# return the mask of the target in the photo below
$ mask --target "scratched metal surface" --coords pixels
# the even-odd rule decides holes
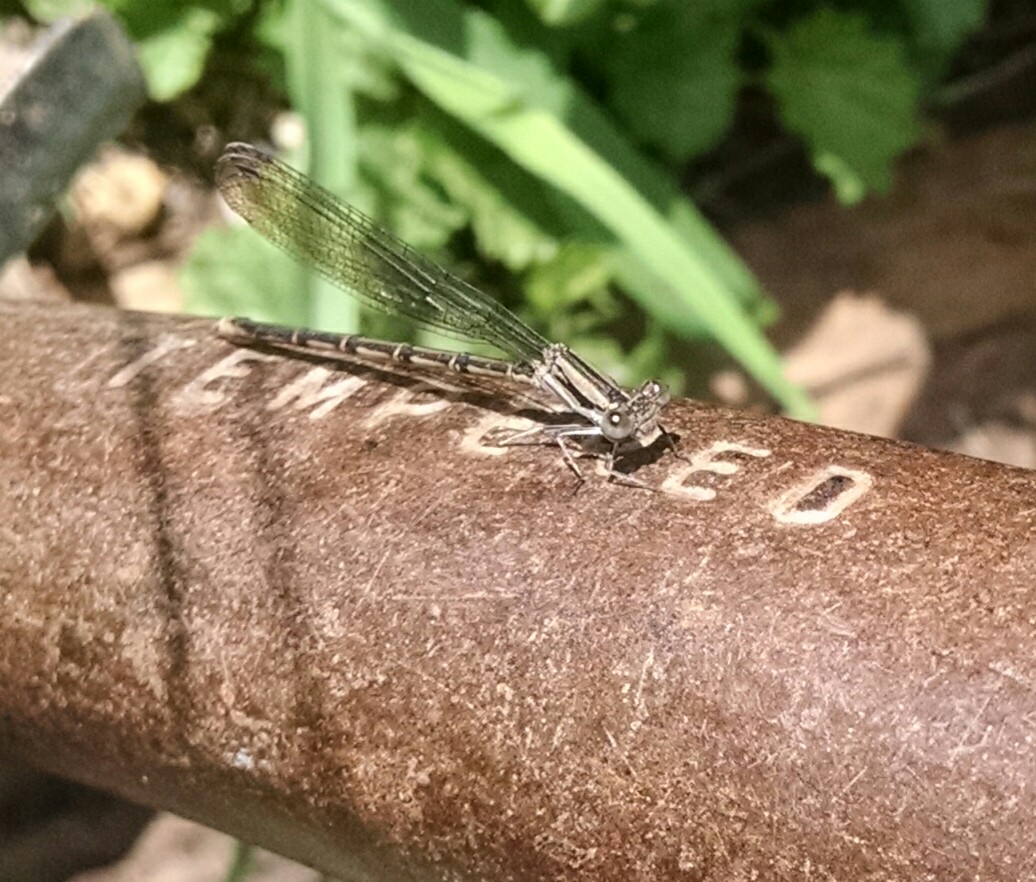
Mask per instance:
[[[656,494],[591,478],[580,490],[553,449],[488,449],[478,439],[516,414],[482,392],[446,396],[369,368],[347,370],[235,348],[213,337],[210,323],[79,308],[3,305],[0,358],[0,752],[204,821],[350,880],[564,880],[1019,879],[1036,877],[1036,767],[1031,760],[1036,697],[1036,475],[979,461],[796,423],[675,402],[666,415],[690,463],[650,450],[636,476],[660,488]]]

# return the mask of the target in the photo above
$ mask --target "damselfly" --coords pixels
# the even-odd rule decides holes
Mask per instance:
[[[562,344],[550,343],[497,301],[440,267],[308,178],[278,160],[244,143],[231,143],[217,163],[217,185],[228,205],[274,244],[339,287],[373,307],[456,337],[485,341],[510,357],[506,360],[363,337],[278,326],[238,318],[221,320],[218,333],[234,342],[344,354],[506,378],[531,383],[548,393],[560,410],[576,419],[560,424],[546,424],[511,435],[502,444],[528,443],[539,438],[557,443],[567,463],[581,479],[582,474],[566,441],[602,443],[608,476],[632,480],[614,469],[616,456],[654,441],[660,434],[669,439],[658,420],[670,396],[665,384],[653,379],[634,389],[625,389]]]

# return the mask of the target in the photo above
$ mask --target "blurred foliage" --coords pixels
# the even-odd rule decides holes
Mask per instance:
[[[773,59],[765,80],[776,99],[787,128],[800,135],[810,148],[818,170],[830,176],[840,196],[847,201],[859,200],[868,189],[887,190],[891,179],[891,160],[918,139],[917,109],[919,81],[906,65],[904,41],[894,36],[871,35],[863,16],[841,14],[823,7],[785,30],[771,34],[768,41]]]
[[[254,64],[283,87],[288,103],[305,120],[306,151],[289,159],[424,251],[471,243],[504,298],[544,332],[599,355],[602,367],[629,383],[631,370],[664,374],[667,335],[712,338],[729,351],[793,414],[806,415],[809,402],[781,377],[778,361],[759,330],[776,312],[751,275],[673,183],[687,162],[715,146],[731,129],[739,93],[747,88],[768,93],[785,128],[798,137],[846,204],[890,187],[893,160],[922,135],[921,106],[963,39],[983,22],[987,0],[392,0],[104,0],[138,43],[153,98],[168,101],[197,84],[215,47],[251,45]],[[358,323],[354,305],[298,271],[284,257],[221,231],[204,235],[186,276],[197,310],[226,311],[342,328]],[[83,8],[83,0],[25,0],[24,7],[40,21]],[[269,294],[293,290],[288,315]],[[640,305],[645,317],[637,321],[616,288]]]

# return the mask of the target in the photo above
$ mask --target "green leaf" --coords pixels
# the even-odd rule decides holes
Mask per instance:
[[[604,7],[604,0],[525,0],[544,23],[553,27],[570,26],[581,22],[593,16]]]
[[[906,65],[904,45],[897,37],[873,35],[862,17],[840,13],[828,7],[822,7],[787,30],[767,36],[774,59],[765,79],[778,102],[785,125],[805,140],[815,158],[823,157],[821,172],[837,168],[855,175],[865,188],[885,191],[891,182],[891,164],[897,155],[916,141],[920,131],[917,123],[919,83]]]
[[[138,57],[146,78],[150,96],[157,101],[168,101],[190,88],[197,82],[201,75],[214,37],[219,28],[220,20],[210,9],[188,8],[183,18],[166,29],[159,30],[141,39],[138,44]]]
[[[801,390],[784,379],[779,360],[737,302],[760,297],[755,281],[722,240],[701,220],[693,242],[684,237],[686,226],[669,223],[668,214],[684,201],[666,177],[645,160],[586,96],[553,70],[545,58],[530,64],[536,53],[527,46],[513,46],[499,25],[477,8],[462,6],[455,0],[424,0],[417,4],[392,4],[379,0],[321,0],[325,7],[396,61],[410,81],[441,108],[497,146],[519,166],[565,193],[614,236],[616,244],[645,264],[663,284],[631,292],[654,318],[677,333],[691,333],[703,325],[796,415],[809,415],[813,410]],[[539,72],[534,83],[514,82],[506,74],[524,65]]]
[[[106,4],[121,20],[138,45],[138,56],[148,84],[149,93],[157,102],[170,100],[193,86],[202,74],[206,60],[216,34],[249,9],[250,0],[211,0],[187,4],[165,0],[108,0]]]
[[[529,304],[534,309],[546,315],[554,311],[586,300],[606,288],[615,279],[614,249],[599,245],[574,242],[564,244],[553,259],[534,269],[526,280],[524,286]]]
[[[302,269],[284,253],[244,225],[226,229],[209,229],[199,235],[189,257],[180,272],[180,281],[185,293],[185,309],[191,313],[207,315],[247,315],[254,319],[292,325],[306,325],[310,312],[308,300],[298,292],[306,290],[300,284],[304,275]]]
[[[711,147],[729,128],[742,78],[735,56],[740,37],[743,4],[726,2],[721,4],[661,3],[650,10],[634,29],[621,37],[610,56],[610,74],[613,80],[612,103],[639,139],[661,148],[672,160],[682,161]]]

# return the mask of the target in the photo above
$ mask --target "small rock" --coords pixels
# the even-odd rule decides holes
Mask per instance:
[[[889,437],[894,436],[921,389],[931,361],[930,348],[923,328],[914,317],[891,309],[877,296],[842,292],[830,303],[810,331],[785,357],[786,377],[804,387],[820,408],[820,422],[842,429]]]

